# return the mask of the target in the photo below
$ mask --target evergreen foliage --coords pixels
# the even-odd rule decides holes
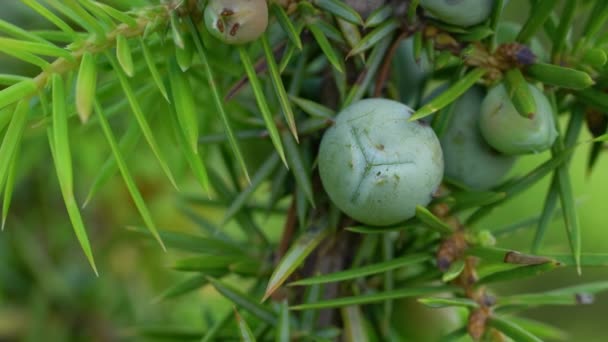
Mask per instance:
[[[159,300],[174,298],[208,285],[233,303],[234,310],[203,332],[159,327],[137,329],[141,337],[180,340],[333,340],[340,338],[351,341],[401,340],[398,302],[410,297],[431,308],[450,308],[458,323],[441,341],[464,339],[536,341],[562,336],[560,330],[516,315],[526,309],[546,305],[578,305],[588,303],[594,294],[608,289],[608,282],[596,282],[544,292],[504,296],[493,290],[493,285],[566,268],[608,267],[608,254],[589,254],[581,249],[581,232],[569,169],[572,154],[578,147],[593,144],[587,169],[591,172],[605,149],[608,108],[608,1],[532,0],[515,38],[499,45],[495,36],[505,1],[495,0],[488,19],[470,27],[456,27],[432,16],[416,1],[360,1],[354,0],[268,1],[268,29],[256,40],[236,45],[221,42],[204,21],[206,0],[65,0],[20,0],[54,26],[47,30],[28,30],[0,20],[0,52],[37,68],[37,75],[0,74],[0,188],[3,195],[2,229],[11,229],[10,207],[16,175],[32,172],[20,162],[24,150],[42,148],[30,141],[46,134],[57,180],[76,237],[95,274],[99,272],[81,206],[95,206],[95,197],[113,176],[122,177],[144,226],[131,229],[158,242],[162,249],[182,252],[173,267],[190,275],[161,294]],[[366,97],[384,97],[411,104],[415,110],[410,120],[428,120],[439,138],[458,116],[453,104],[474,86],[489,88],[503,82],[510,101],[523,118],[534,117],[537,107],[531,88],[541,90],[550,104],[558,136],[551,148],[551,157],[524,175],[513,176],[488,189],[471,189],[457,180],[445,179],[427,207],[417,206],[414,219],[386,227],[364,226],[340,212],[330,201],[320,181],[316,161],[322,133],[331,126],[336,112]],[[131,155],[148,148],[168,181],[186,204],[186,213],[201,229],[200,235],[160,230],[133,175]],[[88,189],[75,189],[78,170],[73,167],[74,134],[81,125],[104,134],[109,155]],[[515,199],[545,177],[553,177],[540,216],[522,224],[486,227],[481,221],[506,202]],[[541,247],[552,219],[564,220],[570,253],[546,255]],[[528,251],[497,248],[495,240],[516,229],[536,230]],[[225,216],[217,223],[190,209],[200,205],[221,207]],[[277,212],[283,223],[276,238],[278,228],[258,219]],[[410,69],[399,62],[419,61],[419,75],[396,72]],[[545,37],[543,57],[531,51],[534,39]],[[586,124],[594,140],[583,141],[578,137]],[[239,232],[223,229],[234,221]],[[435,89],[441,89],[431,100],[424,98]],[[528,220],[513,213],[513,221]],[[573,30],[576,20],[586,23]]]

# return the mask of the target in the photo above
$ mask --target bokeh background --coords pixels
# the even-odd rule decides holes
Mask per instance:
[[[133,337],[137,327],[156,326],[173,327],[184,336],[205,330],[210,313],[201,311],[202,303],[214,302],[218,312],[230,309],[222,299],[207,287],[179,299],[159,302],[155,298],[183,275],[169,269],[176,256],[171,252],[165,253],[155,244],[129,231],[127,226],[141,223],[121,178],[114,178],[83,211],[101,275],[96,278],[84,257],[72,231],[62,200],[52,164],[44,130],[30,129],[27,135],[19,166],[17,184],[6,228],[0,235],[0,341],[99,341],[140,340]],[[604,154],[592,175],[586,173],[588,145],[578,149],[574,156],[571,172],[583,234],[583,252],[608,252],[608,157]],[[196,232],[197,226],[183,215],[183,206],[146,149],[142,147],[129,161],[137,182],[161,229]],[[604,341],[608,339],[608,295],[598,295],[594,304],[577,307],[558,307],[530,310],[528,316],[553,324],[568,332],[570,341]],[[77,197],[83,199],[101,164],[110,154],[101,131],[94,127],[83,126],[73,131],[73,149]],[[573,269],[565,269],[533,279],[512,282],[497,288],[498,293],[512,293],[540,291],[595,280],[608,280],[608,270],[588,268],[579,277]],[[489,228],[495,228],[539,214],[549,182],[547,178],[493,213],[484,223]],[[25,28],[45,29],[47,24],[16,0],[1,0],[0,17]],[[543,249],[545,253],[568,253],[568,245],[562,222],[557,218],[552,224]],[[526,251],[530,247],[533,235],[532,230],[523,229],[500,241],[500,246]],[[523,174],[548,159],[548,153],[520,158],[512,174]],[[0,73],[8,72],[34,75],[36,71],[0,54]],[[527,10],[528,1],[511,0],[505,15],[513,21],[521,21]],[[191,208],[212,221],[223,216],[214,208]],[[280,222],[278,217],[260,216],[259,220],[278,231]],[[418,310],[417,306],[410,303],[405,311]]]

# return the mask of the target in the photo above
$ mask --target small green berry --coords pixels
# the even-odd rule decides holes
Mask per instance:
[[[446,23],[458,26],[466,27],[478,24],[484,21],[489,17],[495,2],[494,0],[420,0],[420,5],[429,13],[434,17]]]
[[[231,44],[242,44],[258,39],[265,31],[268,24],[268,10],[266,0],[210,0],[205,9],[204,14],[205,25],[212,35],[226,43]]]
[[[460,97],[454,104],[450,121],[444,133],[440,139],[445,161],[445,175],[446,179],[454,181],[475,190],[486,190],[500,183],[503,178],[513,166],[516,159],[512,156],[507,156],[500,153],[487,144],[482,135],[479,128],[479,123],[481,104],[484,98],[485,92],[481,87],[473,87]]]
[[[333,202],[348,215],[363,223],[376,226],[383,226],[398,223],[414,216],[416,205],[427,205],[442,179],[444,166],[442,153],[439,141],[432,129],[423,122],[409,122],[412,112],[410,108],[398,102],[385,99],[366,99],[355,103],[344,109],[337,116],[334,125],[326,131],[321,142],[318,159],[319,171],[324,188]]]
[[[481,105],[480,129],[482,134],[487,142],[498,151],[510,155],[534,153],[541,152],[550,148],[557,137],[555,122],[550,103],[544,94],[537,87],[527,84],[535,100],[537,110],[532,118],[525,118],[518,113],[509,97],[504,84],[499,84],[490,90]]]

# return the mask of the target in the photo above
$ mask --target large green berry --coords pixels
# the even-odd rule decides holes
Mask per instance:
[[[434,17],[446,23],[458,26],[466,27],[478,24],[482,22],[488,18],[495,2],[494,0],[420,0],[420,5],[429,13]]]
[[[499,84],[489,91],[482,103],[480,122],[480,131],[488,143],[497,150],[506,154],[524,154],[541,152],[550,148],[557,136],[551,105],[545,95],[536,87],[528,85],[535,101],[537,110],[532,118],[527,118],[520,115],[511,101],[503,84]]]
[[[355,219],[366,224],[380,226],[398,223],[414,216],[416,205],[427,205],[442,179],[444,166],[442,153],[439,141],[432,129],[422,122],[409,122],[412,112],[410,108],[398,102],[385,99],[366,99],[355,103],[344,109],[337,116],[334,125],[326,131],[322,140],[318,157],[319,171],[324,188],[333,202],[344,212]]]
[[[481,104],[484,98],[485,92],[481,87],[472,87],[453,104],[450,120],[446,129],[440,139],[445,162],[445,178],[457,182],[475,190],[485,190],[498,184],[512,167],[515,161],[515,157],[502,154],[489,146],[481,134],[479,127]]]
[[[240,44],[252,41],[260,37],[266,30],[268,23],[268,10],[266,0],[210,0],[205,9],[204,14],[205,25],[211,34],[217,38],[229,44]]]

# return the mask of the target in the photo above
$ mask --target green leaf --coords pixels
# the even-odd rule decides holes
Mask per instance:
[[[135,18],[132,17],[126,13],[116,9],[115,8],[96,1],[92,3],[101,9],[110,16],[115,19],[123,23],[124,23],[133,28],[137,26],[137,22]]]
[[[510,321],[518,325],[526,330],[531,333],[541,338],[549,340],[557,340],[566,341],[568,336],[565,332],[557,328],[547,324],[526,318],[520,317],[510,317]]]
[[[96,91],[97,75],[97,69],[94,55],[89,52],[85,52],[82,57],[77,79],[75,92],[76,100],[76,108],[79,116],[82,122],[86,123],[91,115],[93,106],[93,103]]]
[[[45,71],[50,69],[50,63],[43,59],[28,52],[13,49],[6,46],[0,45],[0,51],[8,55],[16,58],[20,60],[38,67]]]
[[[538,293],[522,294],[498,298],[497,307],[500,308],[510,306],[525,307],[525,308],[550,305],[574,305],[589,304],[593,301],[591,295],[608,290],[608,282],[604,281],[568,287],[560,289]]]
[[[520,342],[542,342],[542,340],[535,336],[507,318],[494,315],[490,317],[488,322],[489,326],[493,327],[502,332],[514,340]]]
[[[49,143],[54,162],[58,176],[61,190],[69,217],[78,240],[84,253],[88,260],[95,274],[99,275],[96,267],[87,233],[78,207],[75,199],[73,193],[66,192],[67,187],[60,175],[61,171],[57,168],[58,162],[55,151],[54,142],[54,136],[53,129],[49,127],[47,130]]]
[[[186,328],[169,327],[157,326],[150,326],[148,327],[137,327],[133,333],[138,337],[142,337],[146,340],[192,341],[193,339],[197,339],[201,337],[202,331],[198,329]]]
[[[450,211],[452,213],[460,212],[464,210],[476,207],[488,205],[502,200],[506,197],[506,192],[487,192],[465,191],[455,193],[451,194],[446,198],[446,202],[452,204]]]
[[[175,55],[177,64],[182,72],[189,70],[193,63],[194,48],[192,43],[189,41],[188,37],[183,38],[186,42],[183,48],[176,46],[175,51]]]
[[[288,134],[283,134],[283,142],[287,152],[286,156],[288,165],[295,178],[297,186],[303,193],[310,204],[314,207],[315,205],[311,179],[311,170],[312,168],[307,160],[305,159],[303,154],[296,143],[293,137]]]
[[[441,342],[460,342],[464,340],[465,341],[470,341],[470,337],[468,334],[467,327],[465,326],[463,327],[455,330],[446,335],[445,335],[438,341]]]
[[[246,321],[241,317],[236,308],[234,308],[234,311],[237,322],[237,324],[241,338],[241,341],[246,342],[255,342],[256,340],[255,336],[254,335]]]
[[[243,248],[232,243],[229,243],[223,240],[209,237],[207,238],[189,234],[173,232],[161,231],[159,233],[161,239],[167,247],[172,248],[178,251],[206,254],[222,255],[233,254],[244,254]],[[152,236],[151,232],[145,228],[135,227],[131,226],[130,229],[134,232],[148,236]]]
[[[440,286],[438,287],[410,287],[397,290],[346,297],[335,298],[313,303],[297,305],[289,308],[292,310],[314,310],[330,308],[335,308],[353,305],[360,305],[381,302],[388,300],[405,298],[444,292],[454,291],[454,287],[446,286]]]
[[[342,60],[338,55],[336,51],[328,41],[326,36],[319,26],[318,20],[313,19],[307,23],[307,27],[313,35],[317,43],[323,52],[325,56],[334,68],[341,73],[345,72],[344,71]]]
[[[210,90],[217,110],[221,119],[232,150],[235,155],[236,159],[248,182],[250,182],[249,174],[244,160],[243,155],[225,110],[222,97],[216,84],[213,71],[209,64],[206,53],[204,49],[200,35],[196,27],[191,18],[188,18],[187,22],[190,31],[193,37],[194,42],[203,66]]]
[[[416,205],[416,217],[426,226],[443,235],[449,235],[454,233],[453,229],[440,219],[437,217],[426,208],[420,205]]]
[[[386,38],[377,43],[370,54],[359,78],[352,86],[342,104],[342,109],[362,98],[372,82],[375,78],[377,71],[384,59],[385,54],[388,50],[391,43],[390,37],[386,37]]]
[[[172,94],[172,98],[180,128],[190,147],[195,153],[198,153],[199,125],[198,110],[195,101],[195,95],[188,79],[185,73],[181,71],[176,62],[172,61],[169,68],[169,77]]]
[[[540,256],[521,253],[517,251],[508,249],[485,246],[477,246],[467,249],[466,255],[475,256],[482,259],[484,261],[490,263],[506,263],[522,265],[532,265],[541,264],[549,262],[556,262],[556,260],[544,256]]]
[[[182,259],[176,261],[173,268],[180,271],[190,271],[203,272],[212,271],[220,269],[227,269],[230,264],[249,259],[248,257],[240,255],[199,255],[199,256]]]
[[[480,279],[476,284],[477,286],[498,282],[502,282],[514,280],[519,280],[523,279],[527,277],[537,276],[543,273],[554,270],[560,266],[560,264],[554,261],[535,265],[523,266],[518,267],[490,274]]]
[[[559,56],[568,42],[568,33],[572,27],[572,22],[574,18],[576,13],[577,1],[566,1],[559,21],[559,25],[555,34],[553,37],[552,45],[552,54],[553,60],[559,60]]]
[[[274,313],[270,309],[263,305],[258,303],[260,301],[218,280],[212,278],[208,278],[209,282],[213,285],[216,290],[234,304],[241,308],[245,309],[259,319],[274,326],[278,323],[278,319]]]
[[[557,177],[559,185],[560,199],[562,207],[568,238],[572,252],[577,265],[577,270],[580,275],[581,271],[580,267],[581,249],[581,235],[578,217],[576,210],[569,171],[566,167],[560,167],[557,171]]]
[[[68,127],[67,99],[67,95],[65,89],[64,81],[59,73],[51,75],[52,91],[52,111],[53,133],[53,144],[55,152],[55,165],[61,188],[63,193],[73,197],[73,176]]]
[[[96,35],[98,40],[102,40],[105,39],[106,33],[104,29],[97,18],[94,17],[81,7],[76,0],[63,0],[61,4],[56,0],[45,0],[54,7],[61,10],[64,14],[67,14],[66,7],[71,10],[70,18],[73,19],[85,28],[86,30],[91,31]]]
[[[564,161],[568,159],[574,149],[570,148],[561,152],[560,154],[554,156],[546,162],[540,165],[526,175],[512,182],[500,186],[497,190],[506,193],[506,200],[530,188],[534,184],[541,180],[549,173],[561,165]],[[502,200],[482,207],[469,216],[466,221],[466,225],[471,225],[492,211],[497,206],[505,200]]]
[[[371,226],[373,227],[365,226],[358,226],[346,227],[345,229],[352,232],[360,234],[369,234],[374,235],[387,233],[391,232],[400,231],[406,229],[406,225],[397,225],[386,227],[379,227]]]
[[[17,170],[17,156],[19,155],[19,151],[20,147],[18,145],[14,152],[9,165],[6,178],[6,183],[4,187],[3,201],[2,212],[2,222],[0,230],[4,230],[10,207],[12,196],[14,189]],[[1,180],[0,184],[2,184]]]
[[[311,116],[321,118],[325,118],[329,119],[335,116],[335,112],[331,109],[325,106],[314,101],[294,96],[289,96],[290,100],[295,104],[303,111]]]
[[[601,254],[588,253],[584,254],[581,254],[580,263],[581,266],[608,267],[608,254]],[[575,259],[573,255],[551,255],[549,256],[562,264],[566,266],[576,266],[580,262]]]
[[[270,8],[275,17],[291,42],[298,50],[302,50],[302,44],[299,32],[294,26],[291,19],[288,16],[285,11],[281,6],[273,2],[270,4]]]
[[[290,323],[290,316],[288,304],[287,300],[283,300],[280,305],[279,312],[279,318],[276,335],[275,340],[277,342],[283,342],[291,340]]]
[[[158,241],[162,248],[166,252],[166,248],[159,234],[150,212],[146,205],[144,200],[126,164],[116,140],[103,111],[99,103],[95,102],[94,106],[97,113],[99,122],[110,146],[118,167],[121,173],[133,201],[141,216],[152,235]]]
[[[126,75],[130,77],[134,76],[134,68],[132,56],[130,47],[127,39],[124,35],[120,34],[116,36],[116,44],[117,42],[116,51],[116,55],[119,63],[122,69],[126,74]]]
[[[468,32],[457,36],[458,40],[464,42],[473,42],[477,41],[478,42],[483,40],[496,33],[492,28],[486,26],[475,26]],[[499,5],[494,5],[495,8]]]
[[[157,159],[162,169],[171,182],[174,187],[178,189],[177,183],[176,183],[168,164],[161,152],[153,132],[147,121],[139,102],[125,74],[112,55],[106,54],[116,74],[134,115],[144,136]]]
[[[461,78],[446,90],[440,94],[421,108],[416,111],[409,120],[410,121],[418,120],[432,114],[448,105],[457,99],[476,83],[477,81],[481,79],[486,72],[487,71],[481,68],[476,68]]]
[[[118,170],[116,160],[111,154],[106,160],[92,183],[82,207],[85,208],[95,195],[105,186],[107,182]],[[128,156],[132,154],[141,136],[141,131],[138,126],[136,120],[132,120],[129,125],[119,144],[119,147],[122,154]]]
[[[594,36],[601,30],[605,23],[608,17],[608,3],[601,1],[596,1],[595,5],[591,11],[589,16],[586,21],[586,25],[582,32],[580,33],[583,41],[585,41]]]
[[[269,244],[268,240],[265,234],[255,222],[253,219],[252,213],[247,211],[242,211],[235,216],[239,227],[245,235],[249,237],[249,241],[254,242],[260,242],[267,247]],[[232,202],[237,195],[225,182],[225,181],[217,172],[214,168],[209,168],[209,174],[210,180],[223,206],[225,206]],[[231,177],[236,181],[236,174]]]
[[[37,91],[37,86],[35,82],[30,79],[26,79],[28,80],[21,81],[4,89],[0,90],[0,109],[5,107],[20,100],[28,97]]]
[[[554,175],[552,179],[550,187],[545,198],[543,210],[539,218],[537,227],[532,245],[531,251],[534,253],[538,252],[541,246],[543,240],[549,227],[549,225],[553,218],[555,209],[557,206],[557,202],[559,194],[559,185],[557,181],[557,175]]]
[[[370,340],[366,330],[368,325],[362,312],[360,306],[353,305],[353,306],[342,307],[340,311],[341,313],[342,322],[344,323],[344,328],[342,333],[345,341],[361,342]]]
[[[87,11],[91,13],[94,18],[101,24],[106,27],[112,27],[116,25],[109,15],[98,6],[97,7],[92,0],[86,1],[79,0],[79,4]]]
[[[386,21],[393,13],[393,8],[387,4],[376,9],[371,13],[369,15],[364,23],[364,27],[369,28],[377,26]]]
[[[0,85],[3,86],[10,86],[22,81],[28,80],[28,78],[23,76],[8,74],[0,74]],[[2,127],[1,124],[0,127]]]
[[[575,92],[577,99],[584,103],[604,112],[608,112],[608,94],[600,90],[593,88],[588,88],[583,90]],[[2,100],[1,91],[0,92],[0,105]]]
[[[399,28],[399,22],[396,20],[389,20],[377,27],[359,41],[359,43],[350,51],[346,57],[347,58],[357,55],[373,47],[381,40],[387,37]]]
[[[161,93],[165,99],[169,102],[168,94],[155,62],[152,54],[144,39],[140,38],[139,40],[141,49],[151,75],[156,85]]]
[[[362,26],[363,22],[358,12],[344,2],[339,0],[314,0],[314,4],[319,7],[334,15],[354,24]]]
[[[207,169],[202,159],[200,154],[193,150],[191,145],[188,141],[183,130],[179,129],[179,125],[175,111],[175,108],[171,108],[172,111],[170,119],[175,131],[177,134],[178,142],[191,169],[196,179],[204,191],[209,194],[210,186],[209,178]]]
[[[432,256],[425,254],[413,254],[379,263],[353,268],[346,270],[312,277],[296,281],[289,284],[291,286],[296,286],[320,284],[350,280],[354,280],[359,278],[377,274],[415,264],[423,263],[432,259]]]
[[[13,50],[31,53],[31,54],[47,56],[54,57],[61,57],[69,61],[74,61],[74,57],[72,55],[69,51],[47,43],[31,42],[20,40],[0,37],[0,44],[3,50]]]
[[[185,48],[185,43],[181,33],[180,26],[180,22],[178,14],[178,11],[174,10],[170,12],[170,20],[171,36],[174,43],[178,48],[183,49]]]
[[[569,89],[580,90],[585,89],[591,86],[595,83],[589,74],[583,71],[551,64],[537,63],[528,66],[525,71],[533,78],[543,83]]]
[[[448,270],[443,274],[442,279],[443,282],[447,283],[455,279],[463,272],[465,267],[465,263],[463,259],[459,259],[451,263],[451,264]]]
[[[471,299],[467,298],[453,298],[431,297],[419,298],[418,301],[420,303],[431,308],[439,308],[452,307],[456,306],[457,307],[478,308],[478,303]]]
[[[4,189],[10,173],[11,161],[16,158],[17,151],[22,139],[25,129],[29,113],[29,106],[28,101],[22,100],[17,105],[16,109],[11,112],[12,116],[10,122],[3,139],[0,148],[0,189]]]
[[[264,162],[256,172],[252,178],[249,186],[238,194],[231,203],[224,215],[221,225],[224,225],[230,220],[241,210],[245,207],[246,203],[253,194],[272,173],[277,167],[280,161],[278,155],[275,153],[271,153],[269,157]]]
[[[336,20],[337,24],[342,34],[348,45],[351,49],[359,44],[361,40],[361,34],[357,25],[351,23],[337,17]],[[336,83],[341,81],[341,77],[335,76]],[[364,57],[365,56],[361,55],[361,60],[364,61]],[[336,74],[338,75],[345,76],[342,74]],[[340,89],[342,87],[336,86]]]
[[[197,275],[188,277],[182,280],[168,288],[159,295],[153,302],[159,302],[164,300],[178,297],[199,289],[208,283],[206,274],[199,274]]]
[[[504,82],[508,94],[511,101],[518,112],[522,117],[532,119],[536,114],[537,109],[535,100],[525,79],[519,68],[515,68],[507,71],[504,77]]]
[[[265,55],[273,86],[276,95],[278,99],[289,128],[296,141],[299,141],[297,129],[293,111],[279,71],[278,67],[274,58],[274,54],[270,46],[268,39],[265,34],[260,38]]]
[[[70,36],[76,38],[76,34],[72,28],[64,21],[54,14],[48,9],[36,0],[21,0],[21,2],[28,6],[37,12],[42,16],[59,28],[61,30]]]
[[[326,226],[322,227],[316,226],[312,226],[301,236],[295,241],[276,267],[269,281],[262,301],[264,301],[282,285],[295,270],[303,264],[305,260],[310,254],[332,230],[332,228]]]
[[[220,317],[203,337],[200,342],[210,342],[215,341],[220,338],[218,336],[224,326],[230,321],[233,316],[232,312],[228,311],[227,313],[221,316]]]
[[[556,4],[556,1],[552,0],[539,0],[530,10],[530,15],[528,19],[523,26],[516,39],[516,41],[521,43],[525,43],[529,42],[536,32],[544,23],[550,16],[552,12],[553,8]]]
[[[24,29],[11,23],[4,20],[0,19],[0,32],[3,32],[9,35],[22,40],[27,40],[43,44],[50,45],[54,45],[40,36]]]
[[[281,159],[286,166],[288,165],[286,160],[283,146],[278,129],[274,120],[268,104],[260,81],[255,70],[255,68],[245,48],[239,46],[239,52],[241,60],[246,72],[252,89],[256,98],[257,103],[263,117],[264,121],[272,142]]]

